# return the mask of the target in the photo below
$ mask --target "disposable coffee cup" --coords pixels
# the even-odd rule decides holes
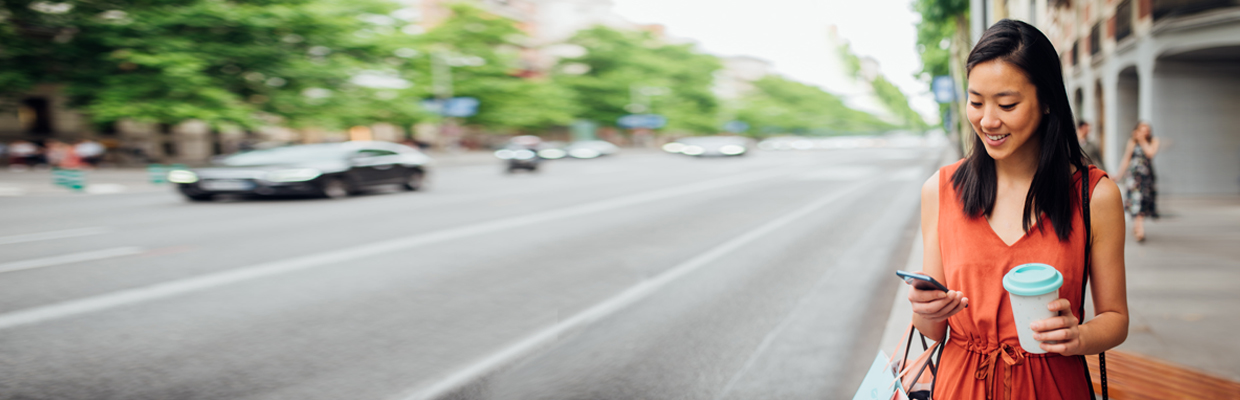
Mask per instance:
[[[1055,268],[1049,265],[1036,263],[1030,263],[1017,266],[1008,272],[1002,280],[1004,288],[1008,293],[1021,347],[1027,352],[1040,354],[1047,352],[1039,347],[1039,342],[1033,338],[1034,332],[1030,327],[1033,322],[1053,317],[1058,314],[1048,309],[1048,304],[1059,298],[1059,289],[1063,283],[1063,277]]]

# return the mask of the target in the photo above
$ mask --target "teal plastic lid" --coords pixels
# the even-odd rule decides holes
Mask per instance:
[[[1039,296],[1056,290],[1063,285],[1063,277],[1055,268],[1049,265],[1037,263],[1030,263],[1017,266],[1008,272],[1002,280],[1004,288],[1010,293],[1022,296]]]

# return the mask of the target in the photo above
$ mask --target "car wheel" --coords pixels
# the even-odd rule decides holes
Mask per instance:
[[[410,174],[406,181],[403,185],[403,189],[407,191],[417,191],[422,187],[424,179],[424,172],[420,170],[413,170]]]
[[[343,179],[337,178],[335,179],[330,179],[323,184],[321,188],[321,195],[326,198],[335,199],[348,197],[351,193],[349,186]]]
[[[193,202],[206,202],[211,201],[215,198],[213,194],[184,194],[187,200]]]

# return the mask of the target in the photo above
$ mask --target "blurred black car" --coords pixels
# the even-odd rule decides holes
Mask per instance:
[[[277,195],[299,195],[338,198],[361,192],[366,187],[382,185],[400,185],[406,190],[413,191],[421,188],[431,159],[414,147],[386,142],[351,141],[353,142],[299,145],[258,150],[234,154],[215,161],[213,167],[170,171],[167,179],[177,184],[179,191],[191,201],[208,201],[220,194],[234,194],[272,196]]]

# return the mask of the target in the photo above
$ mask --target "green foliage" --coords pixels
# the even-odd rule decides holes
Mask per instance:
[[[925,129],[927,125],[921,115],[912,109],[907,98],[903,92],[893,84],[880,75],[871,83],[876,95],[879,99],[897,119],[901,121],[904,127],[914,130],[920,131]]]
[[[39,82],[64,84],[72,105],[80,108],[96,121],[104,122],[123,118],[172,124],[193,118],[217,124],[259,125],[263,114],[281,117],[289,123],[337,126],[351,117],[350,109],[369,107],[363,100],[373,94],[351,88],[347,81],[358,67],[378,61],[373,42],[366,37],[391,29],[358,17],[389,13],[395,4],[379,0],[269,0],[258,2],[231,2],[200,0],[172,2],[160,1],[128,3],[122,7],[106,2],[73,2],[70,10],[59,12],[33,11],[27,2],[8,1],[0,5],[11,21],[0,35],[6,35],[0,58],[1,80],[20,84],[2,86],[4,94],[12,96]],[[305,97],[302,92],[316,88],[339,88],[342,99],[327,101]]]
[[[525,37],[514,21],[487,13],[472,6],[457,3],[451,7],[453,15],[442,24],[417,39],[424,56],[417,58],[412,70],[406,71],[412,80],[427,83],[420,93],[426,98],[432,97],[432,56],[452,65],[453,61],[474,58],[475,62],[457,62],[451,69],[453,96],[475,97],[481,101],[477,115],[465,119],[467,124],[479,125],[492,130],[512,129],[534,131],[548,127],[568,125],[573,119],[573,107],[569,100],[570,92],[546,79],[526,79],[519,76],[524,71],[520,65],[518,45]]]
[[[723,67],[716,57],[695,52],[690,45],[671,45],[662,43],[647,32],[624,32],[601,26],[579,32],[569,41],[586,49],[586,53],[579,57],[561,60],[555,79],[571,93],[570,99],[578,106],[576,117],[613,125],[621,117],[631,113],[624,108],[636,99],[634,94],[648,98],[651,113],[664,115],[669,120],[666,130],[702,133],[716,133],[720,122],[715,118],[720,105],[711,90],[714,80],[714,73]],[[572,66],[583,66],[589,70],[579,74],[563,73]],[[645,95],[640,93],[644,88],[655,94]]]
[[[914,0],[913,9],[921,15],[921,20],[917,26],[917,48],[923,62],[922,75],[927,78],[931,78],[950,74],[951,57],[950,42],[953,36],[958,34],[957,29],[958,19],[967,18],[969,7],[969,0]],[[940,112],[946,111],[950,106],[946,104],[940,104]]]
[[[754,82],[755,90],[742,99],[742,105],[736,112],[737,119],[750,124],[750,130],[746,133],[752,136],[762,136],[778,134],[826,135],[849,134],[871,134],[895,128],[870,114],[848,108],[841,99],[816,87],[775,76],[769,76]]]

